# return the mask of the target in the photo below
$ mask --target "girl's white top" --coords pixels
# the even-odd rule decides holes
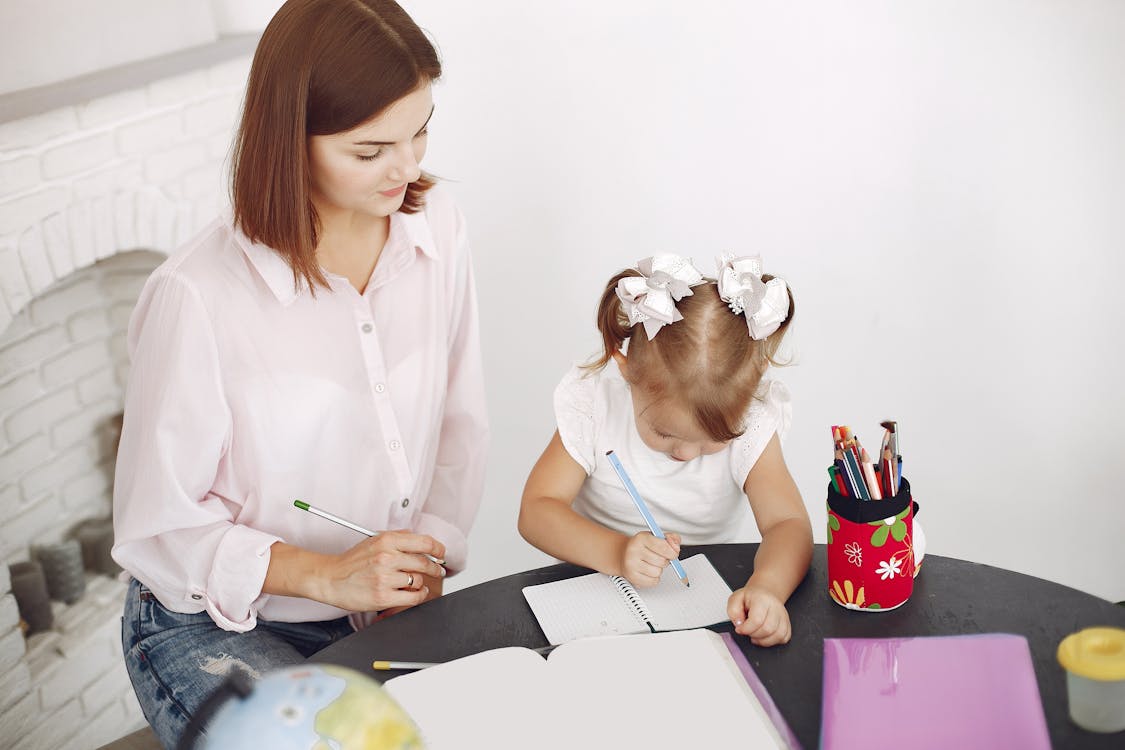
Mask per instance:
[[[775,433],[784,438],[792,419],[788,389],[780,382],[764,378],[744,419],[745,432],[716,453],[681,463],[645,446],[636,428],[630,389],[613,360],[601,371],[590,373],[574,366],[555,389],[554,404],[560,438],[568,453],[588,474],[572,506],[581,515],[629,536],[648,528],[609,461],[605,453],[613,449],[663,532],[679,532],[685,544],[721,543],[735,541],[750,508],[743,488],[746,477]]]
[[[270,248],[252,243],[224,217],[168,258],[148,279],[129,323],[128,342],[131,361],[114,491],[115,559],[167,607],[180,612],[207,612],[220,627],[240,632],[254,628],[257,616],[276,621],[328,620],[348,612],[306,599],[262,594],[272,543],[281,541],[321,553],[341,553],[364,539],[361,534],[292,506],[296,498],[372,530],[409,529],[441,540],[452,572],[465,566],[468,534],[482,496],[487,430],[472,267],[462,214],[440,188],[429,191],[424,212],[392,215],[386,245],[362,296],[344,277],[328,274],[330,289],[296,288],[291,268]]]

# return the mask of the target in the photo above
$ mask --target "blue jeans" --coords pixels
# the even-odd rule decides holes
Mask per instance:
[[[174,748],[189,720],[201,705],[223,682],[232,667],[239,667],[255,678],[277,668],[301,663],[308,657],[354,631],[346,618],[321,622],[288,623],[259,620],[254,630],[241,633],[227,631],[218,627],[207,613],[183,614],[166,609],[148,589],[133,579],[127,593],[122,624],[122,636],[126,667],[145,717],[164,746]]]

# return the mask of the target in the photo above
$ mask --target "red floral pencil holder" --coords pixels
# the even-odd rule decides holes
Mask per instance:
[[[889,499],[866,500],[840,495],[831,484],[828,489],[827,565],[829,596],[838,604],[849,609],[876,612],[894,609],[905,603],[912,594],[914,579],[919,572],[923,553],[920,545],[916,556],[914,516],[918,513],[918,504],[912,500],[909,482],[902,477],[898,494]]]

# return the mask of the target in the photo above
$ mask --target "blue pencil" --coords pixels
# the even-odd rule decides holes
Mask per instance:
[[[645,521],[651,533],[657,538],[666,539],[665,535],[659,527],[619,460],[611,449],[606,455]],[[673,568],[685,586],[691,586],[686,573],[679,560],[674,558],[670,561]]]

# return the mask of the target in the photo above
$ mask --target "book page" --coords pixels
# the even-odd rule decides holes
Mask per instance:
[[[574,747],[620,748],[782,748],[786,747],[738,669],[720,635],[706,629],[580,640],[560,646],[548,656],[549,677],[569,700],[558,719],[568,715],[584,725],[584,743]]]
[[[543,723],[543,708],[556,706],[555,688],[548,676],[547,662],[535,652],[526,648],[510,647],[483,652],[390,679],[384,684],[385,688],[418,725],[426,750],[464,750],[468,748],[511,748],[540,746],[536,738],[547,730]]]
[[[628,604],[610,576],[599,572],[568,579],[523,588],[523,593],[550,644],[561,644],[578,638],[609,635],[647,633],[649,628]]]
[[[703,627],[729,620],[726,609],[731,590],[704,554],[698,554],[681,561],[691,585],[685,588],[670,565],[665,568],[659,584],[651,588],[638,589],[641,598],[649,610],[654,627],[658,630],[676,630]]]

